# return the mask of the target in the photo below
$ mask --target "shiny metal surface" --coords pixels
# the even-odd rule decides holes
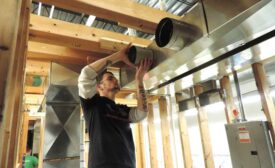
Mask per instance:
[[[77,86],[69,86],[55,85],[51,85],[46,95],[46,104],[53,103],[79,103],[78,89]]]
[[[47,160],[51,159],[59,159],[73,157],[78,157],[80,154],[80,111],[79,98],[74,96],[78,94],[78,90],[76,86],[69,86],[51,85],[48,90],[46,97],[46,113],[45,130],[44,153],[44,167],[50,167],[56,165],[63,165],[60,167],[66,167],[67,161],[53,162]],[[79,166],[79,159],[78,161],[78,168]],[[71,162],[76,162],[72,160]]]
[[[261,1],[245,11],[244,16],[251,13],[251,16],[243,19],[242,14],[235,17],[236,21],[232,19],[231,23],[237,23],[239,18],[241,20],[240,24],[227,33],[225,33],[221,36],[217,37],[218,33],[213,36],[205,36],[191,44],[191,45],[172,55],[166,54],[166,59],[161,62],[148,73],[148,76],[145,80],[145,87],[148,89],[155,87],[174,77],[192,70],[193,69],[198,66],[208,62],[233,49],[245,43],[263,35],[275,29],[275,20],[273,19],[275,16],[275,2],[272,1],[262,8],[260,8],[268,2],[266,1]],[[176,81],[172,86],[167,86],[151,92],[153,94],[168,94],[167,89],[169,87],[175,87],[174,91],[179,91],[192,86],[196,83],[198,83],[212,79],[218,79],[226,74],[231,73],[231,69],[249,65],[260,60],[264,60],[274,55],[273,45],[275,40],[273,38],[241,52],[216,64],[210,66],[199,71],[184,77],[180,80]],[[259,10],[256,13],[252,14],[255,10]],[[131,86],[131,82],[125,86]],[[222,27],[221,29],[220,32],[223,32]]]
[[[136,46],[131,46],[129,49],[128,53],[128,57],[130,62],[136,65],[138,65],[140,61],[144,59],[144,58],[148,58],[153,60],[154,58],[154,51],[150,49],[146,48],[144,48]]]
[[[202,32],[199,27],[183,22],[173,19],[169,18],[165,18],[160,21],[156,30],[155,37],[156,43],[159,47],[163,47],[171,49],[178,51],[183,48],[190,44],[202,36]]]
[[[79,168],[80,166],[80,161],[79,159],[76,159],[72,160],[60,160],[56,161],[44,162],[43,167],[44,168]]]

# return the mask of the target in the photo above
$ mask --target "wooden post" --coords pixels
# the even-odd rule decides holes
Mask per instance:
[[[231,123],[232,123],[233,118],[234,120],[233,110],[237,108],[236,107],[234,103],[234,100],[231,86],[229,77],[228,76],[224,76],[220,81],[220,85],[221,87],[225,92],[226,97],[224,98],[225,110],[226,119],[228,124]]]
[[[40,145],[39,150],[40,148],[39,155],[39,159],[38,168],[43,168],[44,150],[44,143],[45,127],[45,117],[41,117],[40,124],[41,124],[40,131]]]
[[[201,136],[202,145],[204,157],[205,167],[208,168],[213,168],[215,167],[214,162],[212,150],[211,140],[209,131],[207,114],[206,113],[200,105],[198,100],[196,100],[196,104],[198,112],[198,120]],[[194,88],[196,97],[197,96],[204,91],[203,90],[202,86],[198,85],[195,85]]]
[[[186,119],[184,113],[185,112],[179,112],[178,117],[180,133],[181,136],[182,148],[184,160],[184,167],[187,168],[191,168],[193,167],[192,160],[192,156],[191,152],[189,139],[187,126]],[[182,96],[177,94],[174,96],[176,97],[176,101],[179,102],[182,98]]]
[[[20,133],[21,134],[20,137],[19,153],[19,154],[18,158],[19,156],[18,163],[21,164],[22,164],[24,154],[26,153],[27,140],[28,134],[29,117],[29,113],[28,112],[24,112],[23,116],[22,129]]]
[[[138,123],[134,124],[133,125],[134,129],[133,130],[134,137],[135,147],[136,163],[136,167],[139,168],[143,168],[142,165],[143,167],[141,152],[140,134],[139,130],[140,128]]]
[[[161,123],[162,136],[163,148],[164,158],[165,164],[165,168],[172,168],[173,166],[172,154],[172,150],[170,140],[170,135],[171,137],[170,130],[170,122],[169,122],[167,117],[168,117],[167,103],[165,98],[163,97],[162,97],[158,100],[159,104],[159,107]]]
[[[143,126],[142,123],[140,123],[138,124],[139,130],[140,146],[141,163],[142,167],[145,168],[146,168],[146,161],[145,148],[144,139],[145,141],[144,136]]]
[[[192,168],[192,156],[190,146],[188,133],[186,119],[183,112],[180,112],[179,115],[180,132],[181,134],[182,148],[184,159],[184,167],[187,168]]]
[[[15,43],[12,43],[12,46],[9,46],[9,50],[15,52],[10,52],[10,64],[9,71],[6,82],[7,84],[5,89],[6,95],[4,113],[3,120],[4,120],[3,124],[4,134],[1,138],[1,146],[5,148],[1,148],[1,167],[16,167],[18,156],[19,141],[18,140],[19,133],[22,120],[22,110],[23,84],[25,66],[27,49],[28,33],[29,21],[31,0],[22,1],[14,2],[11,10],[18,7],[17,11],[13,17],[16,23],[12,30],[15,32],[15,36],[13,38]],[[11,11],[6,11],[8,13]]]
[[[268,121],[272,139],[273,141],[273,147],[275,150],[275,132],[274,134],[275,126],[275,110],[273,101],[271,95],[270,97],[269,87],[266,78],[266,76],[263,65],[260,63],[255,63],[251,65],[253,70],[254,76],[259,93],[261,97],[262,107],[264,113]]]
[[[148,129],[149,143],[150,159],[151,168],[158,168],[158,163],[157,159],[158,153],[157,155],[156,140],[156,136],[154,120],[153,110],[153,106],[150,102],[148,105],[148,114],[147,118],[148,124]]]

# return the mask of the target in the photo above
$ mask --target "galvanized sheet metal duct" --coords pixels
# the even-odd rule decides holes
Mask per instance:
[[[70,167],[72,168],[79,167],[80,143],[80,107],[78,94],[78,90],[77,86],[71,86],[51,85],[48,90],[46,97],[46,113],[45,130],[44,153],[44,160],[43,167],[46,168],[58,167],[59,168],[64,167],[68,168]]]

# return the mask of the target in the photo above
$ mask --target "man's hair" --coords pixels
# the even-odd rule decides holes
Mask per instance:
[[[114,76],[115,75],[111,72],[107,70],[104,70],[104,71],[97,75],[96,81],[97,79],[97,84],[98,84],[102,81],[104,74],[107,74],[108,73]]]

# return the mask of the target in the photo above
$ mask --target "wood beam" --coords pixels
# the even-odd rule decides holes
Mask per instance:
[[[85,13],[90,15],[94,15],[98,17],[110,20],[127,25],[132,28],[146,32],[155,33],[155,28],[156,30],[157,25],[162,18],[168,17],[173,18],[179,20],[180,17],[172,14],[137,3],[132,1],[126,0],[120,0],[118,5],[118,0],[103,0],[105,1],[99,0],[39,0],[42,2],[48,4],[54,5],[59,7],[77,12]]]
[[[184,160],[184,167],[187,168],[192,168],[193,166],[192,159],[192,155],[190,147],[189,137],[188,132],[186,119],[183,112],[180,112],[179,115],[179,122],[181,137],[182,144],[182,148]]]
[[[86,25],[75,24],[67,22],[54,19],[48,19],[50,18],[34,15],[32,13],[30,23],[30,40],[33,41],[59,45],[62,46],[96,52],[109,54],[113,51],[102,49],[100,45],[105,45],[100,43],[100,39],[108,38],[109,39],[113,39],[120,42],[128,43],[132,42],[134,46],[135,45],[147,46],[151,44],[153,41],[144,39],[113,32],[95,28],[84,26]]]
[[[203,151],[205,167],[207,168],[211,168],[215,167],[214,162],[212,148],[210,135],[208,123],[208,119],[207,114],[202,107],[201,108],[199,102],[196,98],[196,104],[198,112],[198,121],[201,135],[201,139]],[[194,87],[195,95],[197,96],[203,92],[203,87],[199,85],[195,85]]]
[[[20,141],[19,150],[19,156],[18,163],[21,164],[22,164],[23,157],[26,152],[27,146],[28,133],[29,123],[29,114],[28,112],[24,112],[23,116],[23,120],[22,125],[21,124],[22,129],[20,133],[20,139],[19,143]]]
[[[172,153],[172,149],[170,141],[170,135],[171,137],[170,128],[170,123],[168,120],[168,115],[167,102],[165,98],[163,97],[161,97],[158,102],[159,104],[160,117],[161,121],[161,125],[163,148],[165,167],[168,168],[173,167]]]
[[[50,62],[44,61],[39,61],[27,60],[26,65],[26,74],[29,75],[36,75],[45,76],[49,76],[50,70]]]
[[[27,58],[29,60],[35,60],[51,62],[65,63],[81,65],[86,65],[87,63],[87,58],[88,56],[90,61],[95,61],[106,56],[106,54],[92,52],[75,49],[54,45],[47,44],[43,43],[29,41],[28,55]]]
[[[125,104],[130,107],[136,107],[137,105],[137,100],[135,99],[129,99],[115,98],[115,102],[121,104]]]
[[[154,104],[150,103],[148,105],[148,114],[147,118],[148,124],[148,130],[149,144],[150,160],[151,168],[158,168],[158,162],[157,158],[158,154],[157,151],[156,138],[156,134],[154,120],[153,109],[153,105]]]
[[[18,139],[22,120],[22,109],[23,86],[23,82],[25,71],[26,55],[27,51],[28,31],[31,1],[27,0],[25,1],[21,1],[17,3],[13,1],[13,8],[8,8],[8,10],[17,10],[16,15],[12,16],[18,25],[13,29],[14,33],[14,42],[10,48],[14,52],[10,55],[12,62],[11,60],[8,76],[6,81],[7,85],[5,92],[7,96],[5,100],[5,107],[4,109],[5,113],[3,127],[6,133],[0,137],[4,139],[2,146],[5,145],[5,147],[1,149],[1,167],[15,167],[18,160],[18,153],[19,143]],[[4,7],[10,7],[6,4],[7,6],[4,5]],[[10,11],[6,12],[9,13]]]
[[[252,67],[256,84],[257,87],[260,95],[261,96],[262,108],[265,115],[267,119],[269,126],[271,134],[271,135],[273,142],[273,146],[275,150],[275,132],[274,134],[275,128],[275,109],[273,101],[271,95],[270,97],[270,93],[268,83],[266,77],[265,71],[263,65],[260,63],[255,63],[251,65],[253,66]]]
[[[220,85],[221,87],[225,92],[226,97],[225,97],[223,101],[225,105],[225,111],[226,119],[228,124],[232,123],[232,122],[234,119],[233,109],[234,111],[236,108],[234,101],[233,94],[231,86],[230,80],[228,76],[224,76],[220,81]]]

